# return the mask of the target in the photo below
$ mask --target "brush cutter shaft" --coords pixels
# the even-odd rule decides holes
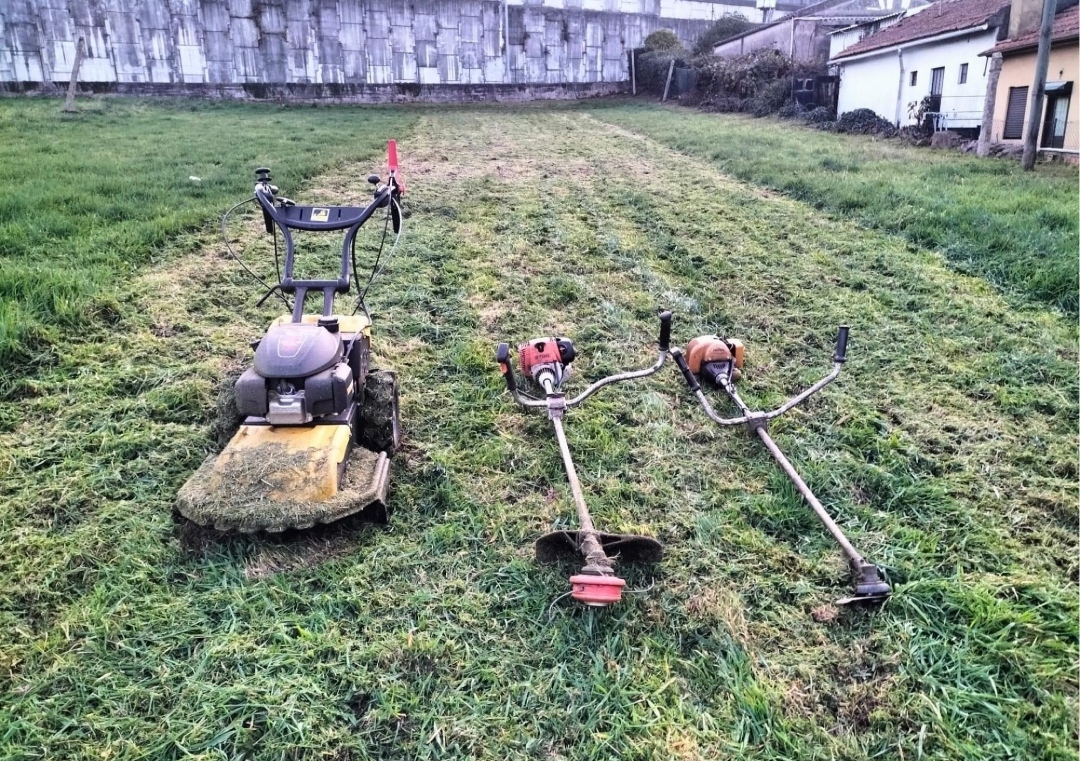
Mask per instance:
[[[568,480],[576,507],[579,525],[580,552],[585,561],[585,572],[604,575],[613,574],[613,562],[606,554],[591,518],[569,449],[560,417],[553,417],[552,421]]]
[[[581,531],[594,532],[595,528],[590,516],[587,505],[584,499],[583,490],[577,475],[568,446],[561,420],[556,418],[552,420],[565,469],[577,510]]]
[[[759,437],[804,498],[809,504],[840,546],[849,559],[852,565],[857,568],[865,565],[865,560],[850,542],[816,497],[766,431],[764,427],[760,427],[756,431]]]

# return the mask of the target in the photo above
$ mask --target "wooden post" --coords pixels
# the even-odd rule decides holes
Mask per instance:
[[[78,75],[84,55],[84,40],[81,36],[77,41],[75,57],[63,112],[75,112],[74,99],[76,94],[78,79]]]
[[[669,69],[662,98],[662,102],[666,101],[667,98],[675,64],[675,60],[673,58],[669,67]]]
[[[632,82],[632,95],[636,95],[636,51],[631,48],[630,55],[631,80]]]
[[[1044,0],[1043,16],[1040,31],[1035,74],[1030,102],[1030,119],[1026,127],[1024,138],[1024,148],[1022,160],[1022,168],[1027,171],[1033,170],[1036,159],[1046,79],[1048,69],[1052,30],[1056,7],[1056,0]]]
[[[997,90],[1003,58],[1001,53],[994,53],[991,58],[981,126],[977,147],[977,155],[983,157],[989,155],[993,125],[993,120],[996,104],[996,98]]]

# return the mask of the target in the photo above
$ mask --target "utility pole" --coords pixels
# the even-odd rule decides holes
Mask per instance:
[[[1033,170],[1036,159],[1038,139],[1042,118],[1042,110],[1051,44],[1052,31],[1056,7],[1056,0],[1044,0],[1042,20],[1040,30],[1035,74],[1029,108],[1030,118],[1025,129],[1022,168],[1027,171]]]

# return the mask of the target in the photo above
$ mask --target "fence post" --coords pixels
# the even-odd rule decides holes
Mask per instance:
[[[977,156],[984,157],[989,155],[996,102],[996,95],[1003,59],[1001,53],[994,53],[991,58],[981,126],[977,147]]]
[[[75,112],[74,102],[77,86],[79,70],[83,59],[85,50],[84,45],[84,40],[81,36],[77,41],[75,59],[73,65],[69,86],[63,111],[68,112]]]
[[[675,64],[675,60],[673,58],[670,64],[663,95],[662,102],[666,101],[667,98]]]

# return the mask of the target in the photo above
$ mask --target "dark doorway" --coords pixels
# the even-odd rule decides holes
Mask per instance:
[[[929,98],[929,106],[928,110],[932,112],[940,112],[943,88],[944,76],[945,68],[943,67],[932,69],[931,89]]]
[[[1064,148],[1066,125],[1070,99],[1068,94],[1054,94],[1048,95],[1042,139],[1042,148]]]

